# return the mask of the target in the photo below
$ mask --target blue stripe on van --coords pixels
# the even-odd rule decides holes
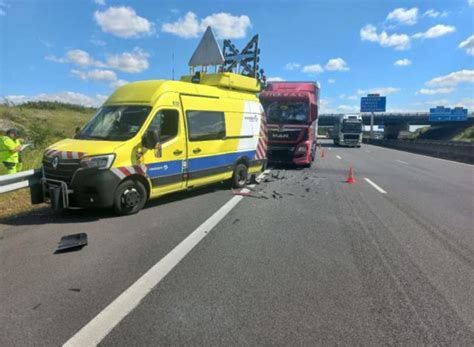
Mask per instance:
[[[152,163],[147,165],[147,174],[151,179],[155,178],[165,176],[173,175],[182,173],[182,160],[174,160],[176,161],[171,161],[156,163]]]
[[[252,151],[248,151],[231,153],[211,156],[199,158],[193,158],[189,159],[188,164],[188,172],[194,172],[204,170],[211,168],[224,166],[233,164],[238,158],[246,156],[248,159],[252,160],[256,154],[256,150]]]
[[[188,160],[188,172],[194,172],[227,165],[232,165],[238,158],[246,156],[250,160],[254,159],[256,155],[256,150],[252,151],[247,151],[224,154],[210,156],[198,158],[192,158]],[[182,174],[182,164],[183,160],[177,160],[173,161],[169,161],[165,162],[153,163],[147,165],[147,174],[151,179],[161,177],[179,174]]]

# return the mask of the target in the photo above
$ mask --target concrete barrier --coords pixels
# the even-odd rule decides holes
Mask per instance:
[[[375,139],[364,139],[363,142],[379,146],[431,156],[456,161],[472,164],[474,164],[474,144],[470,143],[449,141],[423,140],[397,140]]]

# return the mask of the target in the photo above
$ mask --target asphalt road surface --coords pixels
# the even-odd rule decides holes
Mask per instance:
[[[275,168],[244,197],[218,185],[196,191],[176,194],[152,202],[136,216],[118,217],[107,211],[71,211],[62,216],[53,216],[46,210],[0,224],[0,346],[99,344],[104,346],[161,345],[257,345],[348,344],[355,345],[412,344],[474,345],[474,166],[368,145],[357,148],[339,148],[325,142],[312,169]],[[61,236],[79,232],[87,232],[90,244],[76,252],[53,254]],[[357,184],[344,183],[351,165],[354,171]]]

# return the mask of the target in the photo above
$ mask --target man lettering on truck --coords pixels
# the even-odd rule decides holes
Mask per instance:
[[[13,174],[18,172],[22,170],[21,147],[21,143],[18,137],[18,133],[16,129],[10,129],[6,131],[6,135],[0,138],[0,160],[6,168],[8,174]]]

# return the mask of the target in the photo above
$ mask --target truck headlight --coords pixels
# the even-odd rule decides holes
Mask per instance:
[[[108,169],[112,166],[113,163],[115,158],[115,154],[108,154],[106,155],[83,157],[80,163],[81,167],[86,168]]]
[[[306,154],[307,152],[307,148],[306,144],[301,144],[303,145],[299,145],[296,150],[295,153],[296,156],[302,156]]]

